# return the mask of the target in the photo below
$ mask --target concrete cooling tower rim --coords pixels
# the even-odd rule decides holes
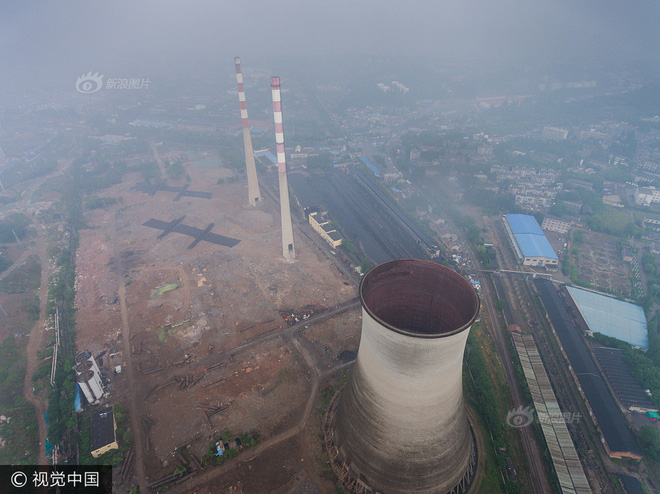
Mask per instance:
[[[363,277],[359,289],[362,306],[366,312],[380,324],[397,333],[419,338],[439,338],[454,335],[468,329],[477,317],[480,305],[479,298],[471,284],[460,275],[449,268],[433,262],[413,259],[391,261],[375,267]]]

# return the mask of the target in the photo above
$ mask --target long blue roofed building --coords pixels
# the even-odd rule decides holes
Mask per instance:
[[[533,216],[520,214],[508,214],[503,216],[504,225],[520,263],[526,266],[541,267],[545,267],[550,269],[557,268],[558,264],[558,258],[535,218]]]

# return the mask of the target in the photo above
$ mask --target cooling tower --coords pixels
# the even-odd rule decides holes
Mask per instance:
[[[469,282],[449,268],[427,261],[413,260],[396,260],[377,266],[362,279],[360,293],[362,308],[362,333],[356,361],[347,384],[329,408],[325,424],[326,443],[334,470],[349,492],[410,493],[461,493],[469,487],[476,464],[476,448],[472,430],[467,418],[462,391],[462,366],[464,350],[470,327],[479,312],[479,298]]]

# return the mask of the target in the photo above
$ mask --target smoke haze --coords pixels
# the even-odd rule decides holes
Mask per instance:
[[[231,67],[231,57],[237,55],[272,66],[327,58],[330,64],[344,56],[369,57],[431,57],[441,61],[501,64],[512,62],[570,63],[576,65],[598,63],[644,62],[655,70],[660,39],[657,33],[660,7],[654,2],[639,0],[625,2],[588,0],[583,2],[502,0],[493,2],[467,0],[399,2],[391,0],[338,1],[328,2],[294,0],[233,2],[153,0],[142,2],[119,1],[105,2],[3,1],[0,21],[0,88],[4,93],[63,86],[83,72],[94,71],[119,74],[126,77],[188,72],[192,75],[215,70],[220,65]]]

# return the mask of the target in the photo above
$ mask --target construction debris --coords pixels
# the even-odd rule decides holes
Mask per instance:
[[[228,378],[226,377],[224,377],[210,383],[205,384],[203,387],[206,388],[211,387],[218,384],[222,383],[228,380]]]
[[[186,364],[190,364],[191,360],[191,356],[187,354],[185,354],[183,359],[177,362],[172,363],[171,366],[181,366]]]
[[[153,373],[164,369],[164,367],[159,365],[150,369],[142,369],[141,365],[139,368],[140,373],[144,375]]]
[[[149,434],[152,424],[153,426],[153,421],[147,416],[146,415],[142,415],[141,419],[143,430],[144,428],[145,434],[145,447],[146,451],[150,451],[151,445]]]
[[[120,474],[122,481],[126,482],[131,469],[133,458],[134,455],[132,449],[129,449],[125,457],[121,467]]]
[[[209,418],[215,415],[216,414],[221,412],[229,408],[229,403],[228,405],[222,406],[214,410],[209,412],[205,412]]]
[[[185,376],[175,377],[175,379],[179,384],[179,389],[181,390],[186,389],[193,386],[203,378],[205,375],[204,373],[196,378],[194,378],[193,374],[186,374]]]
[[[171,384],[173,384],[177,382],[177,378],[173,378],[165,383],[158,385],[157,385],[153,388],[145,395],[144,399],[148,398],[152,393],[161,389]]]
[[[218,368],[222,368],[226,366],[226,363],[224,362],[221,362],[217,363],[207,367],[206,370],[206,371],[210,371],[215,369]]]
[[[209,430],[213,430],[213,427],[206,412],[202,410],[203,415],[206,422],[209,427]]]
[[[193,442],[202,437],[201,433],[199,434],[198,434],[189,440],[185,443],[175,448],[178,450],[180,450],[187,447],[188,446]]]

